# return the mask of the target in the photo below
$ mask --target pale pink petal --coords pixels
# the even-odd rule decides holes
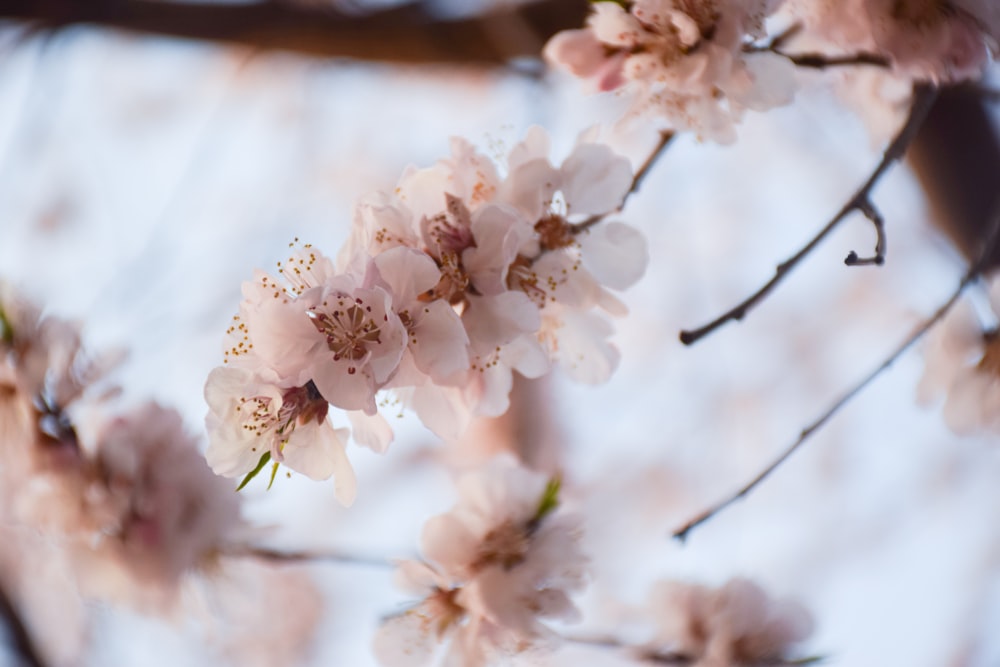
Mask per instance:
[[[470,297],[468,306],[462,317],[469,338],[475,349],[487,352],[506,344],[525,333],[537,331],[540,325],[540,315],[538,309],[528,296],[521,292],[508,291],[492,297]]]
[[[373,652],[378,662],[385,667],[420,667],[429,664],[437,645],[425,619],[415,609],[393,617],[383,622],[377,631],[373,641]]]
[[[374,257],[373,262],[381,278],[388,287],[393,299],[393,303],[408,304],[415,301],[419,295],[433,288],[440,279],[440,271],[432,258],[425,253],[409,248],[400,246],[385,251]]]
[[[410,398],[404,401],[414,411],[425,426],[441,438],[452,440],[459,438],[468,426],[472,418],[470,407],[464,397],[464,392],[459,387],[443,387],[435,385],[427,385],[408,390]]]
[[[533,125],[526,131],[524,139],[513,147],[507,157],[508,177],[522,165],[538,159],[546,160],[550,150],[550,142],[547,131],[539,125]]]
[[[605,144],[578,144],[561,166],[562,181],[560,188],[569,207],[568,214],[580,216],[606,213],[619,207],[632,184],[632,167],[627,159],[615,153]]]
[[[385,453],[394,437],[393,430],[384,416],[380,413],[369,415],[362,411],[348,411],[347,415],[351,425],[351,433],[355,442],[370,449],[379,454]]]
[[[409,348],[413,356],[416,366],[436,382],[447,382],[468,369],[470,364],[468,348],[469,339],[461,319],[450,305],[441,300],[419,305],[420,311],[414,314],[414,324],[410,334]]]
[[[427,559],[440,565],[446,574],[452,577],[461,577],[465,566],[473,560],[482,537],[481,533],[471,531],[467,525],[452,514],[443,514],[431,518],[425,523],[421,536],[421,551]]]
[[[561,31],[553,36],[544,47],[543,56],[550,63],[565,69],[574,75],[581,78],[587,78],[594,74],[607,59],[605,48],[596,38],[591,30],[587,29]]]
[[[465,250],[462,255],[462,262],[473,284],[480,294],[490,296],[498,294],[506,290],[506,279],[508,269],[522,243],[531,233],[531,226],[512,208],[501,205],[485,205],[474,214],[471,226],[476,245]]]
[[[583,263],[601,284],[620,290],[628,288],[641,278],[645,272],[649,259],[648,245],[645,236],[633,227],[617,222],[608,222],[596,225],[580,237]]]
[[[558,349],[554,351],[554,355],[560,365],[574,381],[586,384],[598,384],[607,381],[617,366],[621,355],[616,348],[608,342],[608,337],[614,332],[611,324],[595,313],[566,311],[559,318],[561,326],[554,332],[558,339]]]

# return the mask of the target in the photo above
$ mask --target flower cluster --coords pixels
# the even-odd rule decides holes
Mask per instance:
[[[996,329],[985,327],[969,302],[961,300],[949,313],[929,337],[925,354],[925,372],[918,388],[918,398],[923,403],[929,403],[942,394],[946,394],[943,415],[948,426],[957,433],[966,434],[983,431],[1000,432],[1000,338]],[[990,282],[989,294],[993,315],[1000,316],[1000,279],[993,275]]]
[[[686,664],[698,667],[728,667],[739,665],[805,664],[805,661],[793,663],[789,657],[789,650],[812,634],[813,621],[807,611],[798,604],[787,600],[771,600],[759,586],[749,580],[737,578],[716,589],[698,585],[670,582],[658,582],[650,593],[650,603],[657,626],[655,637],[642,649],[644,654],[657,661]]]
[[[594,83],[600,91],[623,89],[632,94],[634,111],[664,117],[673,129],[695,131],[699,136],[723,143],[735,140],[734,122],[739,120],[745,109],[760,111],[790,103],[794,93],[794,67],[787,59],[765,50],[745,50],[747,44],[764,36],[764,19],[775,11],[780,0],[637,0],[633,2],[594,2],[586,29],[560,32],[547,45],[544,53],[550,62]]]
[[[50,533],[72,554],[72,563],[87,594],[137,603],[158,603],[170,600],[183,573],[209,563],[239,522],[239,503],[227,485],[213,475],[205,463],[195,439],[186,433],[178,413],[150,403],[119,416],[111,416],[106,401],[117,390],[98,383],[121,356],[92,357],[83,348],[78,327],[58,318],[42,317],[38,309],[17,297],[10,288],[0,284],[0,439],[6,450],[0,470],[5,493],[3,505],[13,523]]]
[[[813,0],[788,0],[790,11],[804,22],[809,34],[821,42],[847,53],[865,51],[885,56],[890,62],[895,73],[910,79],[947,83],[978,77],[989,60],[991,50],[995,54],[1000,44],[1000,6],[993,0],[845,0],[837,2],[817,2]]]
[[[543,644],[553,636],[538,619],[544,618],[574,619],[578,612],[567,594],[584,586],[586,560],[579,546],[580,529],[577,517],[557,513],[559,483],[540,474],[520,467],[510,458],[493,459],[483,470],[467,473],[458,481],[459,503],[452,511],[429,520],[422,534],[422,551],[427,561],[402,561],[397,572],[398,585],[422,599],[409,610],[384,622],[375,640],[375,654],[381,663],[390,667],[429,664],[440,643],[450,640],[445,663],[475,667],[490,663],[496,657],[518,653]]]
[[[348,429],[332,427],[329,406],[344,411],[355,441],[382,453],[393,434],[378,405],[392,399],[413,410],[430,429],[444,438],[457,438],[474,415],[502,415],[508,408],[513,371],[537,378],[557,363],[575,380],[590,383],[605,381],[617,364],[618,352],[607,340],[612,330],[602,313],[622,314],[625,306],[609,291],[627,288],[643,274],[647,261],[646,241],[636,229],[602,218],[621,206],[633,183],[629,161],[584,136],[559,167],[548,161],[549,143],[544,131],[534,127],[507,155],[506,174],[465,140],[453,139],[450,157],[428,168],[407,170],[392,193],[377,192],[362,199],[356,207],[351,237],[334,262],[309,245],[297,246],[275,276],[259,270],[243,287],[243,300],[227,335],[224,365],[212,371],[206,385],[210,442],[207,458],[214,471],[225,476],[252,476],[271,460],[318,480],[334,476],[339,500],[348,505],[355,496],[355,478],[345,453]]]

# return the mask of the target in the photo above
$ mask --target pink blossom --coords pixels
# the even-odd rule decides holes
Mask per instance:
[[[942,394],[946,395],[943,411],[944,420],[953,431],[964,434],[986,431],[993,432],[1000,430],[1000,365],[998,361],[997,335],[993,329],[987,330],[969,303],[958,302],[927,340],[925,355],[925,371],[918,388],[918,399],[928,404]],[[1000,283],[994,275],[990,283],[990,302],[995,316],[1000,310]]]
[[[733,665],[777,664],[789,660],[792,648],[812,634],[813,622],[808,612],[797,603],[786,600],[772,600],[755,582],[736,577],[717,589],[697,585],[674,582],[658,582],[650,593],[650,605],[656,624],[655,637],[644,646],[643,653],[652,656],[676,656],[697,667],[729,667]]]
[[[450,640],[446,664],[481,666],[497,655],[513,654],[554,639],[539,619],[550,618],[575,619],[577,612],[568,594],[583,587],[587,562],[579,547],[580,530],[577,518],[560,514],[551,515],[556,506],[558,485],[542,475],[517,466],[511,458],[497,458],[480,471],[465,474],[458,482],[459,502],[452,511],[429,520],[423,531],[422,550],[427,562],[402,561],[398,569],[397,584],[423,599],[408,611],[385,622],[376,639],[376,655],[383,664],[394,666],[427,664],[440,643]]]
[[[553,64],[591,82],[599,90],[620,89],[632,98],[632,113],[663,118],[672,129],[695,131],[698,135],[724,144],[736,139],[733,124],[741,118],[744,109],[763,110],[790,103],[794,92],[794,67],[786,59],[771,53],[744,52],[745,43],[764,37],[764,18],[774,12],[780,3],[767,0],[713,0],[692,3],[683,0],[638,0],[629,3],[595,2],[585,30],[557,34],[546,47],[545,56]]]

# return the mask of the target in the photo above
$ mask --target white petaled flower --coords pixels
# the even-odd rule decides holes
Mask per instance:
[[[513,148],[508,159],[509,172],[499,195],[535,221],[533,235],[524,243],[507,279],[510,287],[524,292],[540,308],[542,319],[537,335],[552,357],[577,381],[596,383],[606,381],[618,362],[618,351],[606,340],[614,330],[607,321],[592,310],[596,307],[618,316],[625,313],[624,307],[607,289],[623,290],[642,277],[649,260],[645,237],[637,230],[618,221],[579,225],[619,208],[633,185],[633,175],[629,161],[605,146],[582,138],[558,168],[548,162],[549,138],[541,128],[531,128],[525,140]]]
[[[210,410],[206,423],[209,436],[209,445],[205,455],[209,465],[216,474],[231,477],[247,475],[272,460],[318,481],[335,476],[338,501],[349,506],[356,496],[356,480],[345,450],[348,433],[347,429],[334,429],[327,417],[329,405],[311,382],[301,386],[282,386],[274,374],[268,377],[243,368],[218,367],[211,372],[205,386],[205,394]]]
[[[755,582],[736,577],[719,588],[674,582],[657,582],[650,593],[650,607],[656,627],[654,638],[641,648],[641,653],[655,660],[672,659],[698,667],[731,667],[737,665],[785,664],[793,659],[793,649],[812,634],[813,622],[808,612],[798,603],[787,600],[772,600]]]
[[[918,387],[918,398],[923,403],[929,403],[942,394],[946,395],[943,411],[944,420],[952,430],[962,435],[980,432],[1000,432],[1000,340],[995,329],[987,330],[969,303],[962,300],[953,308],[930,336],[925,351],[925,371]],[[995,275],[990,283],[990,302],[995,315],[1000,313],[1000,282]]]
[[[739,120],[745,109],[760,111],[790,103],[794,93],[794,66],[785,58],[769,52],[745,52],[744,45],[764,36],[764,19],[776,10],[781,0],[638,0],[628,3],[600,2],[594,3],[586,31],[572,31],[557,34],[544,49],[548,60],[580,77],[596,82],[598,90],[620,89],[633,96],[633,112],[663,117],[673,129],[695,131],[699,136],[723,143],[735,140],[734,122]]]
[[[422,534],[422,550],[427,562],[403,561],[397,574],[399,584],[423,599],[411,609],[386,621],[375,642],[376,655],[383,664],[394,667],[428,664],[441,642],[448,641],[446,664],[479,667],[500,656],[516,654],[555,640],[540,619],[553,618],[572,620],[578,615],[568,593],[581,589],[585,581],[587,558],[581,553],[579,518],[555,512],[558,501],[558,482],[518,466],[511,458],[497,458],[482,470],[464,475],[458,482],[459,502],[452,511],[429,520]]]

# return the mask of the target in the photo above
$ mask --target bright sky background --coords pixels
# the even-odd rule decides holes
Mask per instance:
[[[991,665],[1000,661],[1000,598],[998,509],[1000,458],[995,441],[953,436],[942,424],[939,407],[917,408],[914,389],[923,369],[919,352],[908,354],[753,495],[694,534],[684,548],[668,540],[668,531],[752,476],[838,395],[873,366],[950,293],[963,271],[959,258],[928,225],[920,192],[905,168],[893,170],[874,195],[888,222],[888,263],[882,268],[844,268],[849,249],[867,255],[875,239],[867,222],[852,218],[758,310],[689,350],[676,341],[677,330],[709,320],[754,289],[838,209],[879,158],[864,125],[812,76],[794,106],[746,119],[737,146],[721,148],[682,138],[671,147],[621,217],[648,234],[653,259],[643,281],[623,296],[632,313],[617,324],[622,367],[607,385],[581,388],[555,376],[549,409],[564,433],[569,505],[585,510],[596,577],[581,604],[587,621],[580,633],[612,631],[623,604],[639,604],[652,580],[674,577],[720,584],[735,574],[754,577],[773,594],[795,596],[813,611],[818,625],[809,653],[829,655],[837,667]],[[8,49],[0,63],[0,275],[61,316],[82,319],[93,347],[127,345],[132,355],[120,378],[135,403],[151,397],[179,408],[193,431],[202,427],[204,377],[221,359],[221,336],[254,267],[272,267],[294,236],[334,255],[349,231],[352,201],[369,190],[391,188],[406,164],[427,165],[447,154],[449,135],[465,136],[485,147],[512,145],[532,123],[552,132],[557,157],[565,156],[578,132],[614,114],[614,103],[584,97],[576,83],[554,75],[540,82],[492,71],[408,70],[245,53],[201,45],[75,29]],[[404,557],[414,551],[423,520],[451,506],[449,478],[422,455],[435,438],[406,418],[385,458],[353,449],[361,494],[351,511],[336,505],[332,485],[281,479],[272,491],[248,490],[247,515],[255,524],[275,526],[266,539],[278,546]],[[301,665],[372,665],[368,645],[379,618],[406,602],[384,570],[338,565],[292,566],[313,577],[325,600],[315,645]],[[194,644],[190,618],[169,622],[98,607],[93,612],[92,648],[80,665],[218,664],[212,647]],[[570,648],[536,664],[624,665],[628,662],[597,649]],[[637,130],[608,135],[638,163],[654,135]],[[294,612],[280,606],[260,610],[256,622]]]

